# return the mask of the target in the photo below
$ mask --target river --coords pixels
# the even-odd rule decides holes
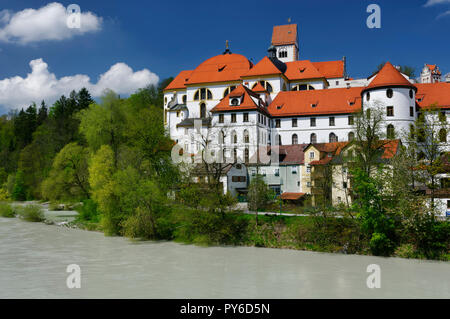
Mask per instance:
[[[290,250],[243,247],[200,247],[169,242],[134,242],[118,237],[105,237],[100,233],[47,225],[40,223],[27,223],[16,218],[10,219],[0,218],[0,298],[450,298],[450,263],[364,256],[319,253]],[[81,289],[68,289],[66,283],[67,276],[66,269],[69,264],[78,264],[81,269]],[[366,279],[370,274],[365,271],[369,264],[378,264],[381,270],[381,288],[368,289]]]

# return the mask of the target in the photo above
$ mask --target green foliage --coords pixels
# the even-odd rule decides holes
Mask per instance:
[[[273,200],[274,196],[274,192],[268,186],[265,182],[263,177],[261,175],[257,175],[250,183],[247,197],[248,199],[249,209],[253,211],[258,211],[259,209],[263,209]]]
[[[90,199],[85,199],[87,200],[83,200],[81,205],[77,205],[75,208],[79,215],[78,215],[77,219],[81,221],[87,221],[96,223],[100,222],[100,214],[98,210],[98,206],[94,200]]]
[[[19,216],[26,221],[33,222],[42,222],[44,219],[44,215],[42,209],[39,205],[28,205],[24,206],[20,206],[16,207],[16,210]]]
[[[43,182],[42,189],[42,194],[44,198],[52,200],[77,200],[89,198],[88,167],[89,151],[80,146],[76,143],[69,143],[61,150],[55,158],[53,163],[53,167],[49,177]]]
[[[353,187],[355,192],[358,196],[354,203],[353,209],[358,212],[358,217],[361,222],[361,232],[368,237],[371,251],[374,255],[388,256],[392,254],[396,247],[396,235],[395,231],[396,225],[394,216],[387,211],[382,193],[383,185],[377,178],[371,177],[364,171],[360,169],[354,169],[352,173],[354,177]]]
[[[434,214],[424,213],[415,213],[413,216],[407,226],[407,234],[411,238],[417,252],[427,258],[431,258],[436,259],[444,253],[448,252],[450,248],[450,222],[446,221],[438,221]]]
[[[18,201],[25,201],[27,198],[27,192],[24,180],[24,176],[23,172],[19,170],[16,175],[11,195],[12,199]]]
[[[0,216],[3,217],[7,218],[11,218],[15,217],[15,212],[11,205],[6,203],[1,203],[0,201]]]

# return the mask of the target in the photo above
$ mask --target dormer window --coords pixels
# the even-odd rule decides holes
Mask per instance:
[[[218,68],[218,72],[222,72],[226,67],[226,65],[220,65]]]
[[[311,104],[311,107],[315,108],[317,105],[318,104],[315,103]]]
[[[230,98],[230,105],[233,106],[239,106],[241,102],[241,99],[238,97],[232,97],[234,98]]]

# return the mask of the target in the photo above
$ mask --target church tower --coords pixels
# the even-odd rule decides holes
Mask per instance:
[[[272,36],[272,40],[271,44],[276,48],[276,54],[278,59],[283,62],[288,62],[297,61],[299,57],[299,48],[298,39],[297,24],[289,24],[287,25],[274,26]]]

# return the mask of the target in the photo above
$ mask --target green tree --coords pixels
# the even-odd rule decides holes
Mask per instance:
[[[21,201],[25,201],[27,198],[27,190],[25,186],[24,177],[24,176],[23,172],[19,170],[16,174],[12,191],[11,196],[13,200]]]
[[[57,155],[54,160],[52,169],[49,176],[44,182],[42,188],[42,193],[43,197],[53,200],[63,199],[64,200],[75,200],[89,199],[90,195],[89,191],[88,170],[89,151],[75,143],[68,143]]]
[[[274,197],[273,191],[271,190],[265,182],[263,177],[258,174],[250,183],[247,196],[248,201],[249,209],[256,212],[256,224],[258,224],[258,211],[267,207],[267,206]]]

